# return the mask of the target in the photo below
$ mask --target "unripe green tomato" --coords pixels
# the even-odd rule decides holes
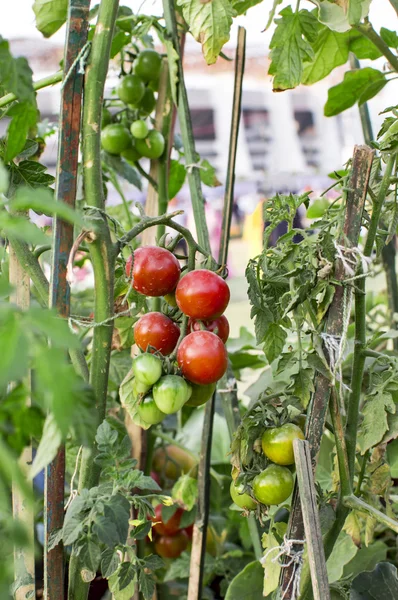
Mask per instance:
[[[143,49],[139,54],[137,58],[134,63],[134,72],[143,80],[147,82],[149,81],[158,79],[160,72],[162,63],[162,59],[159,53],[152,49]]]
[[[230,487],[230,491],[231,497],[234,503],[239,507],[248,510],[254,510],[257,505],[253,498],[248,494],[244,492],[244,486],[241,484],[236,484],[232,480]]]
[[[135,398],[137,398],[139,394],[146,394],[151,388],[151,386],[144,383],[143,383],[135,378],[132,385],[132,391]]]
[[[148,127],[145,121],[141,120],[137,120],[132,123],[130,127],[131,134],[132,134],[134,138],[140,139],[144,139],[148,134]]]
[[[185,405],[196,407],[200,406],[206,403],[212,396],[216,388],[216,383],[209,384],[205,385],[200,385],[193,383],[191,383],[192,390],[192,394],[190,398]]]
[[[166,301],[168,305],[174,308],[178,307],[177,306],[177,304],[175,296],[175,292],[171,292],[173,293],[166,294],[164,297],[165,302]]]
[[[159,88],[160,77],[155,80],[151,80],[148,84],[148,86],[152,91],[157,92]]]
[[[155,402],[152,394],[148,394],[148,395],[144,397],[143,401],[137,405],[137,411],[140,417],[148,424],[153,425],[160,423],[164,419],[166,415],[161,411],[160,411]]]
[[[144,95],[145,91],[145,85],[141,78],[135,74],[131,74],[126,76],[122,78],[117,88],[117,93],[120,99],[126,104],[131,104],[135,105],[139,103]]]
[[[152,386],[154,384],[160,379],[162,372],[162,363],[159,358],[149,353],[145,353],[138,356],[133,360],[132,369],[138,384],[141,383],[148,386]]]
[[[153,92],[150,88],[146,88],[145,92],[140,102],[138,107],[140,112],[143,116],[147,116],[151,114],[155,108],[156,104],[156,100]]]
[[[262,448],[265,455],[273,462],[280,465],[289,465],[294,464],[293,440],[298,439],[306,439],[301,429],[296,425],[292,423],[286,423],[280,427],[266,429],[263,434],[262,439]]]
[[[293,490],[293,476],[289,469],[275,464],[271,464],[254,478],[252,483],[253,489],[253,494],[257,501],[265,505],[277,505],[285,501],[291,494]]]
[[[136,147],[138,151],[143,156],[150,159],[157,159],[163,154],[165,146],[165,141],[162,133],[152,128],[145,139],[136,140]]]
[[[180,410],[190,397],[192,391],[191,387],[182,377],[175,375],[166,375],[159,380],[153,387],[153,396],[156,404],[161,411],[166,414],[171,414]]]
[[[114,155],[118,155],[129,147],[131,143],[131,137],[129,132],[120,122],[106,126],[101,133],[101,144],[103,149],[110,154]]]
[[[110,111],[105,107],[104,107],[102,111],[101,122],[101,129],[103,129],[112,122],[112,115]]]
[[[138,151],[136,149],[134,145],[131,145],[131,146],[122,152],[121,155],[127,162],[131,163],[135,163],[141,158],[142,158]]]

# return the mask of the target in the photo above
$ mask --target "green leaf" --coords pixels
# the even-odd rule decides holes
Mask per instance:
[[[131,39],[131,34],[127,32],[121,31],[117,31],[114,36],[112,40],[110,55],[112,59],[121,51],[123,47],[129,43]]]
[[[173,487],[172,492],[172,497],[174,501],[178,504],[185,510],[190,511],[194,507],[197,502],[198,494],[198,484],[197,480],[193,478],[186,474],[181,476],[176,482]]]
[[[42,244],[47,244],[49,240],[48,236],[25,216],[10,215],[5,209],[0,214],[0,229],[3,233],[3,236],[10,239],[18,239],[35,245]]]
[[[348,0],[348,8],[347,13],[348,21],[350,25],[358,25],[362,19],[368,15],[371,0]]]
[[[129,562],[125,562],[120,565],[120,568],[117,573],[118,577],[118,586],[119,592],[126,588],[131,582],[131,581],[135,579],[136,573],[136,566]]]
[[[177,88],[178,82],[179,57],[175,49],[171,40],[165,39],[164,42],[166,49],[168,59],[171,91],[173,101],[177,106],[178,102]]]
[[[68,5],[68,0],[34,0],[33,8],[36,18],[36,27],[46,38],[51,37],[66,21]]]
[[[117,543],[125,544],[127,539],[130,514],[130,504],[127,499],[120,495],[116,495],[111,497],[109,504],[106,504],[104,510],[104,515],[107,521],[112,524],[116,535]],[[104,543],[109,543],[104,540],[103,539]]]
[[[343,7],[335,3],[333,3],[328,0],[315,0],[315,2],[319,8],[318,18],[320,22],[326,25],[331,29],[338,32],[347,32],[350,28],[347,17],[346,12]]]
[[[9,162],[22,151],[25,145],[29,130],[36,124],[37,116],[37,111],[36,107],[27,101],[12,105],[7,112],[7,116],[12,118],[7,131],[7,140],[4,160],[7,164]]]
[[[8,167],[10,174],[10,189],[7,195],[11,197],[15,191],[20,185],[25,185],[35,189],[39,187],[47,187],[54,183],[55,178],[51,175],[45,172],[46,171],[46,167],[35,161],[27,160],[16,165],[15,163],[11,163]]]
[[[0,362],[0,389],[7,385],[8,382],[15,381],[23,377],[26,373],[28,366],[28,344],[22,324],[18,314],[8,309],[1,317],[0,326],[0,335],[2,354],[2,359]]]
[[[6,194],[9,184],[9,176],[8,171],[4,165],[4,164],[0,159],[0,194]]]
[[[386,83],[387,81],[383,73],[370,67],[367,67],[362,69],[354,71],[348,71],[344,77],[343,82],[333,87],[328,90],[328,99],[325,105],[324,110],[325,116],[333,116],[351,107],[360,99],[364,94],[368,100],[370,96],[366,93],[370,85],[378,81],[380,85],[382,81]],[[379,91],[375,90],[373,96]]]
[[[325,78],[332,70],[338,66],[346,63],[348,59],[349,49],[349,33],[340,33],[332,30],[327,27],[323,27],[314,44],[313,43],[314,58],[311,62],[305,65],[302,79],[302,83],[306,85],[311,85]]]
[[[152,574],[148,574],[141,568],[139,575],[139,588],[141,592],[144,597],[144,600],[152,600],[155,589],[155,582],[154,578]]]
[[[294,395],[299,398],[304,408],[306,408],[310,400],[311,394],[314,391],[313,380],[314,371],[310,368],[302,368],[297,374],[293,375],[293,383],[292,390]]]
[[[80,347],[80,343],[79,338],[70,331],[67,321],[60,318],[56,311],[37,307],[31,307],[29,311],[24,316],[24,320],[31,330],[35,332],[43,335],[51,341],[53,345],[67,349],[75,349]]]
[[[101,559],[101,550],[99,545],[92,539],[88,538],[87,542],[83,546],[80,551],[79,556],[79,560],[82,566],[95,573],[96,573],[98,567]]]
[[[279,357],[282,352],[287,336],[287,332],[281,326],[276,323],[271,323],[268,328],[264,340],[264,351],[269,362],[272,363],[275,359]]]
[[[283,0],[273,0],[273,4],[268,17],[267,23],[264,30],[266,30],[270,27],[273,22],[273,21],[277,7],[281,4]]]
[[[42,471],[55,457],[62,442],[62,433],[55,419],[53,414],[49,414],[44,424],[42,437],[39,444],[30,472],[30,476],[32,479]]]
[[[210,187],[217,187],[221,185],[221,183],[218,179],[216,175],[216,169],[210,163],[207,159],[203,159],[200,164],[201,169],[199,169],[201,181],[206,185]]]
[[[358,440],[358,444],[362,454],[380,442],[388,428],[387,413],[395,413],[396,408],[391,394],[384,391],[379,391],[374,394],[365,398],[364,406],[362,410],[363,420],[361,424]]]
[[[351,537],[344,532],[341,532],[330,556],[327,562],[327,568],[329,583],[332,583],[339,580],[342,576],[344,567],[356,554],[358,549],[352,540]]]
[[[111,548],[106,548],[101,555],[101,572],[104,578],[108,578],[116,571],[120,563],[120,558],[118,552]]]
[[[64,545],[70,545],[77,541],[80,535],[83,530],[85,513],[87,506],[87,499],[82,495],[78,495],[70,504],[66,512],[63,527],[63,535],[62,537]]]
[[[35,93],[33,89],[32,75],[32,71],[29,66],[28,61],[23,57],[19,57],[14,59],[10,52],[8,41],[0,36],[0,62],[1,66],[0,73],[0,85],[5,91],[14,93],[19,100],[28,102],[35,105]]]
[[[382,562],[377,565],[373,571],[361,573],[353,580],[350,595],[350,600],[391,600],[398,597],[398,578],[397,569],[392,563]]]
[[[64,202],[60,201],[55,201],[54,196],[51,190],[45,188],[33,191],[30,187],[20,187],[17,191],[13,199],[10,203],[10,207],[15,210],[26,210],[30,209],[36,212],[43,213],[53,216],[56,215],[69,223],[76,225],[80,227],[84,227],[84,222],[80,214]]]
[[[232,5],[235,11],[236,11],[236,15],[241,15],[247,12],[248,9],[260,3],[261,3],[262,0],[232,0]],[[282,0],[277,0],[277,4],[280,4]]]
[[[354,36],[350,44],[350,50],[356,55],[358,59],[367,59],[374,60],[382,56],[382,53],[378,49],[369,39],[362,35]],[[350,32],[350,36],[352,37],[352,32]]]
[[[234,577],[229,586],[224,600],[263,600],[263,588],[264,570],[259,561],[254,561],[245,566],[243,570]]]
[[[202,45],[202,50],[207,64],[211,64],[215,63],[220,52],[225,43],[229,41],[230,35],[230,30],[235,12],[234,8],[229,0],[210,0],[207,2],[201,2],[201,0],[177,0],[177,5],[181,7],[183,16],[189,27],[189,29],[194,38]]]
[[[397,33],[386,28],[382,27],[380,30],[380,35],[385,43],[390,47],[395,49],[398,48],[398,37]]]
[[[384,542],[379,540],[367,547],[364,545],[359,549],[357,553],[351,561],[344,566],[343,577],[352,577],[363,571],[369,571],[373,570],[377,563],[386,560],[388,547]]]
[[[96,436],[95,440],[101,452],[112,451],[113,447],[117,441],[118,435],[116,430],[112,428],[108,421],[104,420],[98,427]]]
[[[271,530],[268,534],[263,534],[263,546],[266,552],[265,562],[263,562],[264,576],[263,596],[267,596],[275,590],[277,589],[279,582],[279,578],[281,569],[279,561],[274,562],[274,559],[278,554],[280,544]],[[275,551],[271,551],[274,547]]]
[[[281,91],[297,87],[301,82],[303,73],[304,61],[308,61],[313,60],[314,56],[313,50],[308,40],[315,39],[316,31],[315,27],[317,22],[315,16],[307,10],[303,10],[293,13],[292,9],[289,5],[278,14],[282,17],[274,20],[277,25],[270,43],[271,54],[270,52],[271,63],[269,69],[269,74],[274,75],[273,86],[273,91]]]
[[[173,199],[178,193],[181,189],[184,183],[186,176],[186,169],[183,164],[176,160],[172,159],[170,162],[169,176],[168,187],[168,194],[169,200]]]
[[[136,187],[137,189],[142,190],[142,184],[141,177],[137,170],[123,158],[118,156],[114,156],[109,154],[105,152],[102,152],[102,162],[106,172],[107,168],[113,171],[121,177]]]
[[[395,439],[387,445],[387,456],[391,471],[391,477],[395,479],[398,478],[398,439]]]

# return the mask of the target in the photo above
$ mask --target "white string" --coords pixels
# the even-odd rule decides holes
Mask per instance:
[[[64,510],[66,511],[68,507],[74,499],[76,496],[78,492],[77,490],[73,489],[74,480],[77,474],[79,462],[83,446],[80,446],[79,449],[76,460],[75,464],[75,468],[71,479],[70,486],[70,495],[66,504],[65,505]]]
[[[77,318],[70,316],[68,319],[68,323],[69,327],[74,334],[75,332],[73,326],[75,324],[81,327],[86,328],[94,328],[108,324],[120,317],[130,315],[133,305],[130,308],[124,311],[116,313],[111,317],[101,322],[83,321]]]
[[[293,586],[291,600],[295,600],[299,597],[301,574],[303,566],[304,547],[302,550],[294,550],[294,545],[299,545],[304,546],[306,540],[287,539],[285,534],[282,544],[269,549],[259,561],[262,565],[266,562],[268,555],[276,550],[279,553],[270,561],[273,563],[277,563],[282,568],[287,568],[294,564],[293,572],[281,600],[283,600],[290,588],[293,582]],[[285,563],[280,560],[284,555],[290,559]]]
[[[90,52],[91,46],[91,41],[87,41],[80,51],[76,58],[73,62],[68,72],[65,76],[62,83],[61,90],[65,86],[72,74],[78,64],[78,68],[77,73],[83,75],[85,72],[86,62]]]
[[[206,167],[202,166],[201,163],[190,163],[192,164],[185,165],[186,170],[190,175],[192,172],[193,168],[196,168],[206,170]]]

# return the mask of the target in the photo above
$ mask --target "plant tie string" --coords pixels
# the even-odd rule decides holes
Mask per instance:
[[[73,73],[76,67],[78,67],[77,74],[84,75],[88,57],[90,53],[91,47],[91,41],[87,41],[80,51],[70,67],[63,80],[61,87],[62,90]]]
[[[113,326],[113,322],[118,318],[124,316],[132,316],[131,312],[134,307],[132,305],[130,308],[124,311],[116,313],[111,317],[108,318],[101,322],[84,321],[76,317],[70,316],[68,320],[69,327],[74,334],[75,332],[73,326],[75,324],[83,328],[95,328],[103,326]]]
[[[83,448],[83,446],[80,446],[78,452],[75,464],[75,468],[71,479],[70,486],[70,495],[65,505],[64,510],[66,511],[69,506],[76,496],[77,496],[78,492],[74,487],[74,482],[75,478],[77,475],[80,458]]]
[[[272,552],[277,551],[277,555],[270,561],[273,563],[277,563],[282,568],[287,568],[293,565],[294,566],[292,574],[288,584],[281,598],[283,600],[292,585],[292,591],[291,600],[295,600],[298,599],[300,592],[300,583],[303,564],[304,548],[305,540],[288,539],[285,534],[282,544],[269,549],[260,560],[260,564],[264,565],[268,557]],[[283,562],[280,560],[282,556],[287,556],[287,561]],[[302,548],[298,550],[293,549],[295,545],[300,545]]]

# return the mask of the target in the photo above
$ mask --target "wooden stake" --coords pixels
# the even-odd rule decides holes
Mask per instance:
[[[307,441],[297,439],[293,441],[293,445],[295,460],[298,486],[300,491],[300,499],[304,524],[305,536],[307,547],[309,565],[312,582],[314,600],[330,600],[330,593],[323,544],[313,473],[312,472],[310,448]]]

